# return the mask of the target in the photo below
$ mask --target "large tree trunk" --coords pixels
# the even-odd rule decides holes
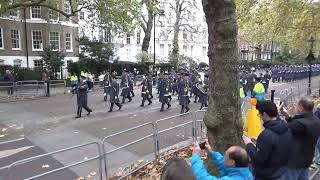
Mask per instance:
[[[209,142],[214,149],[223,153],[227,148],[233,145],[240,145],[242,141],[241,140],[243,124],[241,119],[240,112],[239,83],[239,66],[237,40],[237,25],[235,11],[235,4],[234,0],[202,0],[204,12],[205,12],[209,35],[209,48],[208,53],[210,70],[209,83],[210,88],[209,99],[209,108],[204,118],[204,121],[207,127]]]
[[[144,31],[145,35],[143,39],[142,47],[142,51],[148,52],[150,40],[151,40],[151,36],[153,25],[154,16],[154,12],[150,10],[148,10],[148,20],[146,25],[146,29]]]
[[[175,11],[176,17],[174,25],[174,35],[172,43],[174,43],[171,45],[173,45],[171,57],[171,61],[178,69],[179,59],[179,36],[180,30],[181,12],[181,8],[183,4],[183,2],[180,3],[180,1],[175,1]]]

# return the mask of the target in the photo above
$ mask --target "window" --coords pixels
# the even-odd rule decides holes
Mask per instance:
[[[106,42],[112,43],[111,42],[111,31],[109,28],[107,31],[106,38]]]
[[[31,7],[31,18],[33,18],[40,19],[41,17],[41,7],[39,6],[35,6]]]
[[[183,39],[186,40],[187,38],[187,33],[185,32],[183,32]]]
[[[168,44],[168,56],[170,56],[172,49],[171,48],[171,44]]]
[[[130,41],[130,35],[127,35],[126,38],[126,44],[132,44],[130,43],[131,39]]]
[[[19,31],[15,29],[11,29],[11,34],[12,48],[13,50],[18,49],[20,49],[20,35]]]
[[[4,29],[0,28],[0,49],[4,49],[3,35],[3,30]]]
[[[203,46],[202,49],[202,56],[206,56],[207,54],[207,50],[206,46]]]
[[[34,60],[34,67],[43,67],[43,61],[41,60]]]
[[[84,18],[84,12],[80,11],[79,16],[80,20],[83,20]]]
[[[65,41],[66,45],[65,43],[66,49],[66,51],[72,51],[72,37],[71,33],[66,33]]]
[[[2,59],[0,59],[0,65],[4,65],[4,60]]]
[[[69,3],[64,3],[64,11],[66,14],[70,14],[71,12],[71,8]],[[66,21],[70,21],[70,18],[66,18]]]
[[[18,11],[17,10],[13,10],[9,12],[9,16],[14,17],[18,17]]]
[[[50,32],[49,35],[49,40],[51,47],[52,45],[54,50],[59,50],[60,48],[60,39],[59,32]]]
[[[33,50],[41,50],[43,49],[42,44],[42,35],[41,31],[32,31],[32,46]]]
[[[141,42],[141,32],[139,32],[141,31],[137,32],[137,44],[140,44]]]
[[[51,20],[58,20],[58,16],[57,12],[52,10],[53,9],[48,9],[48,18]]]
[[[191,58],[193,55],[194,46],[192,44],[191,49]]]
[[[13,62],[13,65],[19,67],[21,67],[21,62],[23,61],[19,59],[15,59]]]
[[[164,56],[164,44],[160,44],[160,55],[163,56]]]
[[[187,45],[183,45],[183,49],[184,53],[187,53]]]

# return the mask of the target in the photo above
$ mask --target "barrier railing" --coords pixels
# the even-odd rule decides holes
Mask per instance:
[[[140,162],[139,166],[141,167],[145,165],[148,161],[153,160],[154,160],[156,156],[155,151],[156,153],[155,140],[155,128],[154,124],[151,122],[149,123],[145,123],[128,129],[108,136],[104,138],[102,143],[104,163],[105,163],[105,173],[107,178],[108,178],[113,175],[110,171],[113,171],[109,168],[109,166],[108,162],[112,163],[113,159],[108,159],[108,155],[109,157],[112,153],[116,153],[123,149],[123,152],[128,152],[124,149],[139,143],[143,143],[141,142],[147,143],[142,150],[140,149],[140,153],[143,159],[143,162]],[[143,136],[131,141],[131,142],[125,144],[107,151],[106,146],[107,141],[113,138],[126,133],[131,133],[133,137],[134,136],[133,132],[137,130],[142,128],[147,128],[151,128],[151,133],[147,133],[147,135]],[[120,162],[121,165],[126,164],[130,165],[138,160],[142,160],[134,157],[131,159],[124,159],[120,160],[121,154],[118,155],[120,156],[115,156],[113,157],[118,157],[113,161],[117,162],[112,165],[113,170],[117,169],[117,164],[115,164]],[[150,145],[150,140],[153,145],[153,150],[149,154],[150,150],[146,148],[151,148],[152,150],[152,147],[148,146],[149,143]],[[125,175],[120,175],[123,177],[127,176],[129,174],[125,173]],[[142,130],[146,133],[146,129]],[[139,150],[135,149],[133,150],[139,151]],[[120,161],[125,161],[123,162]]]
[[[68,151],[90,146],[95,145],[97,146],[97,149],[98,155],[96,156],[85,159],[86,160],[76,162],[69,165],[58,168],[55,169],[50,171],[35,175],[30,177],[24,178],[26,180],[30,180],[38,178],[51,174],[59,172],[78,165],[86,163],[90,161],[97,160],[99,160],[99,174],[100,180],[102,180],[102,167],[101,158],[102,154],[101,153],[100,144],[97,142],[91,142],[89,143],[83,144],[67,148],[47,153],[17,161],[13,163],[8,166],[8,178],[9,180],[13,179],[12,176],[12,172],[11,172],[14,167],[23,164],[28,163],[41,158],[46,157],[60,153]]]

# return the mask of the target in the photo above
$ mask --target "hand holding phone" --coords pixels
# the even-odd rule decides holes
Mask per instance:
[[[199,143],[199,146],[201,150],[207,149],[206,148],[206,142],[201,142],[203,143]]]

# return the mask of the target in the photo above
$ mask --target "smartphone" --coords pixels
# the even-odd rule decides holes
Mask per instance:
[[[199,143],[199,146],[201,150],[202,150],[206,149],[205,144],[206,146],[206,142],[201,142],[203,143]]]

